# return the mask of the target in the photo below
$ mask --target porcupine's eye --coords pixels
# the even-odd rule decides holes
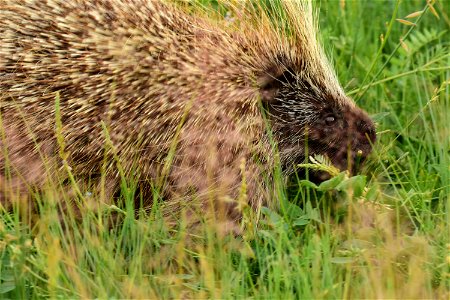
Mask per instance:
[[[336,120],[336,119],[333,115],[329,115],[325,117],[325,122],[327,126],[331,126],[334,125],[334,124]]]

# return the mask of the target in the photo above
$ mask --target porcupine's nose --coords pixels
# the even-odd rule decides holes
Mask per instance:
[[[363,156],[367,156],[371,152],[372,146],[376,139],[375,127],[372,121],[364,112],[359,120],[356,121],[357,141],[355,146],[357,147],[356,151],[362,151]]]
[[[346,169],[350,171],[354,174],[360,169],[361,165],[365,160],[372,150],[373,145],[376,139],[375,126],[373,122],[370,118],[367,113],[358,107],[355,107],[348,111],[346,117],[348,121],[347,142],[346,148],[341,149],[338,155],[345,164]]]
[[[361,165],[365,160],[367,156],[371,153],[373,145],[376,139],[375,127],[373,122],[363,110],[359,110],[354,126],[356,132],[353,141],[352,153],[351,155],[353,162],[350,169],[354,175],[357,172]]]

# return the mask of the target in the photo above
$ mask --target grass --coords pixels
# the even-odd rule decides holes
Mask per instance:
[[[320,1],[320,18],[322,38],[344,87],[377,121],[378,142],[363,175],[349,177],[342,173],[318,186],[302,178],[292,178],[285,191],[278,194],[280,210],[262,209],[260,222],[256,225],[254,216],[246,215],[247,228],[242,237],[223,236],[214,226],[201,226],[195,236],[188,236],[183,220],[174,228],[164,223],[159,205],[155,204],[150,213],[133,214],[133,184],[125,180],[122,193],[123,207],[110,206],[97,213],[87,213],[79,225],[69,213],[60,220],[58,209],[60,195],[57,188],[36,197],[40,213],[29,217],[35,226],[29,226],[23,206],[15,206],[12,212],[0,211],[0,298],[254,298],[302,298],[311,299],[332,298],[448,298],[450,285],[450,73],[450,3],[442,0],[429,7],[424,1],[341,1]],[[114,214],[122,216],[122,223],[109,227],[106,221]],[[422,15],[408,18],[409,14],[423,10]],[[286,186],[279,177],[279,186]]]

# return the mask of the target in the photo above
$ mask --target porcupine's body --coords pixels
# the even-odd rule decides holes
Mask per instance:
[[[119,189],[121,169],[128,176],[137,176],[142,191],[147,190],[165,174],[164,198],[180,199],[214,190],[222,196],[236,197],[244,174],[247,182],[250,200],[256,207],[265,197],[262,187],[262,166],[270,171],[274,156],[261,110],[258,103],[262,101],[267,108],[275,142],[278,146],[283,167],[287,170],[304,158],[304,134],[308,131],[310,153],[328,154],[332,161],[344,168],[347,164],[347,149],[354,155],[359,149],[366,155],[371,151],[367,138],[374,140],[373,125],[366,115],[345,96],[317,42],[310,4],[301,2],[286,4],[286,13],[292,34],[278,32],[268,19],[246,21],[245,12],[237,27],[228,30],[198,17],[192,17],[169,4],[144,0],[88,0],[66,1],[61,0],[35,1],[4,0],[0,4],[0,85],[2,132],[0,162],[1,169],[9,171],[0,175],[0,199],[6,199],[14,194],[26,194],[29,190],[42,187],[49,176],[67,174],[63,167],[63,157],[77,180],[101,185],[101,174],[106,174],[106,187],[112,194]],[[57,144],[55,102],[58,91],[61,126],[59,131],[64,140],[66,157],[59,154],[61,143]],[[173,148],[175,155],[170,159]]]

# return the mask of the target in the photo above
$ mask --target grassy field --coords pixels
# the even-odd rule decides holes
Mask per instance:
[[[292,178],[287,186],[279,179],[282,190],[278,193],[279,211],[263,207],[259,222],[249,213],[245,215],[246,228],[242,237],[222,236],[214,226],[203,226],[194,236],[188,236],[182,221],[175,228],[165,225],[159,208],[156,204],[149,215],[133,215],[133,189],[123,187],[124,207],[107,207],[101,215],[87,213],[80,224],[70,214],[60,218],[57,212],[58,194],[50,192],[36,197],[40,207],[39,215],[32,216],[35,225],[31,227],[16,206],[13,212],[0,211],[0,298],[20,299],[31,298],[234,298],[306,299],[367,298],[449,298],[450,278],[450,1],[444,0],[427,7],[425,1],[320,1],[320,22],[322,39],[345,89],[377,122],[378,142],[363,174],[349,178],[343,173],[317,186],[302,178]],[[111,227],[104,224],[111,212],[123,216],[123,222]]]

